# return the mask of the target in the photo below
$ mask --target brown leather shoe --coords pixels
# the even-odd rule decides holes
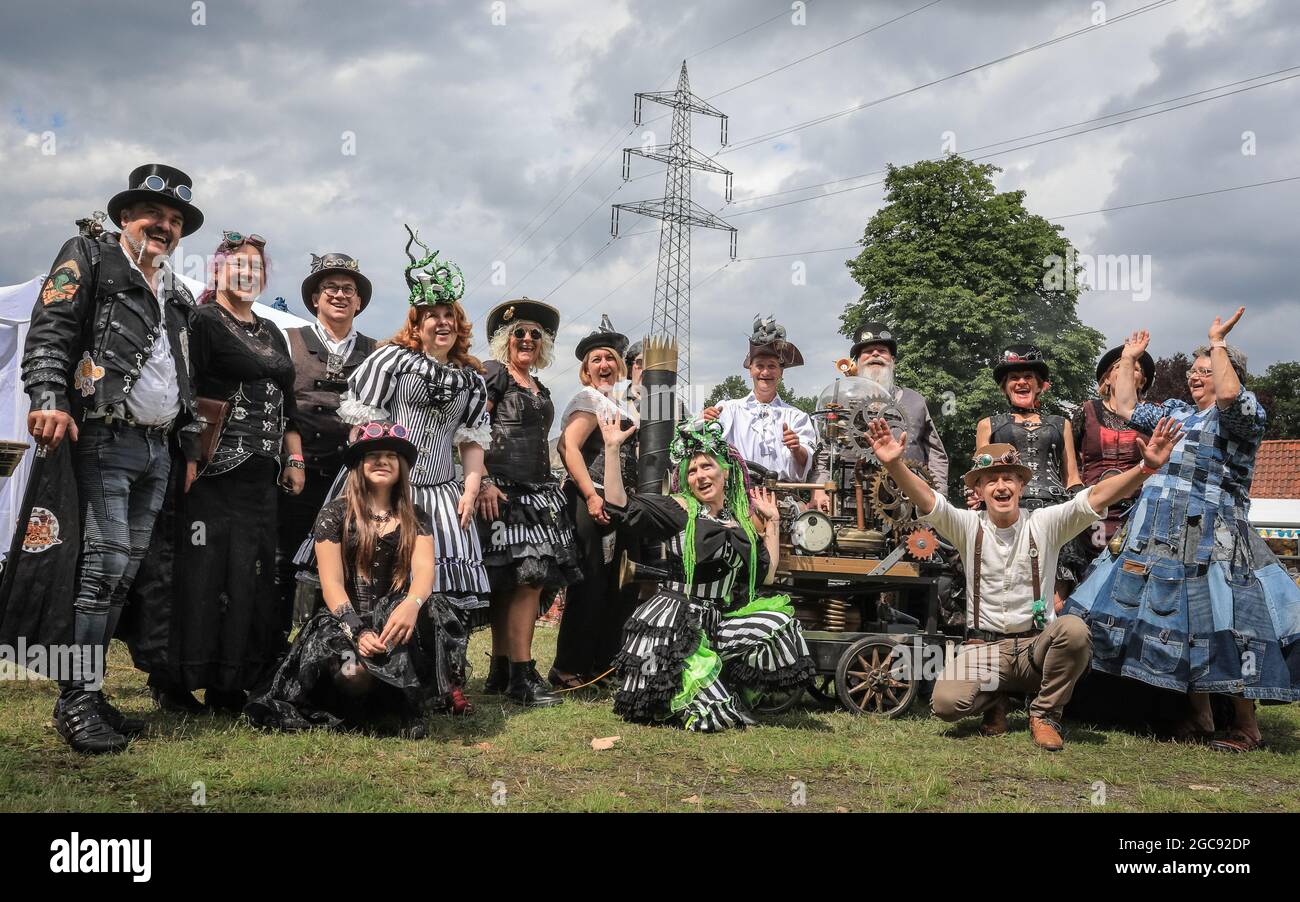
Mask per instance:
[[[999,736],[1005,734],[1008,730],[1008,720],[1006,704],[1004,700],[999,700],[990,707],[986,709],[983,715],[983,721],[980,728],[980,733],[987,737]]]
[[[1044,718],[1031,716],[1029,720],[1030,730],[1033,740],[1039,747],[1049,751],[1060,751],[1063,747],[1063,741],[1057,725]]]

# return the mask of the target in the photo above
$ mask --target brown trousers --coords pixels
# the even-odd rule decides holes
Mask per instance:
[[[1032,716],[1058,721],[1078,681],[1088,670],[1092,652],[1090,631],[1086,623],[1077,616],[1067,615],[1055,618],[1041,634],[1031,639],[1004,639],[999,642],[967,646],[946,667],[934,686],[931,705],[935,716],[948,722],[979,714],[1006,693],[1024,693],[1034,697],[1029,707]]]

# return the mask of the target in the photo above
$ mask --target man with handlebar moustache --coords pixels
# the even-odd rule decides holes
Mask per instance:
[[[1182,432],[1177,421],[1161,418],[1148,441],[1140,440],[1142,463],[1079,492],[1068,502],[1029,511],[1020,509],[1020,496],[1031,474],[1011,444],[992,444],[977,449],[964,483],[984,501],[984,511],[957,509],[902,463],[906,433],[896,438],[882,419],[873,420],[867,433],[879,460],[916,508],[919,516],[958,549],[965,566],[967,593],[967,643],[934,684],[932,712],[946,722],[983,713],[982,733],[989,737],[1007,732],[1005,693],[1029,694],[1029,724],[1032,740],[1044,750],[1057,751],[1064,747],[1058,718],[1092,659],[1089,627],[1079,616],[1058,614],[1045,600],[1051,598],[1060,548],[1104,515],[1109,505],[1133,494],[1166,463]]]

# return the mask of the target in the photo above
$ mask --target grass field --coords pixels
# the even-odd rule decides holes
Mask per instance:
[[[795,711],[757,729],[711,736],[625,724],[613,715],[608,694],[573,698],[559,708],[529,711],[480,694],[487,638],[482,632],[474,637],[470,654],[479,671],[470,686],[478,710],[472,718],[434,721],[429,738],[417,741],[358,735],[263,733],[227,716],[180,717],[158,713],[120,645],[111,653],[108,689],[122,710],[147,717],[150,731],[121,755],[86,758],[69,751],[49,722],[56,690],[50,683],[0,680],[0,808],[12,811],[784,811],[1300,811],[1300,706],[1262,708],[1261,721],[1271,750],[1236,757],[1069,722],[1066,749],[1054,755],[1038,751],[1028,739],[1024,717],[1013,714],[1011,734],[992,740],[978,736],[975,721],[953,726],[929,718],[921,705],[897,722],[855,717],[843,712]],[[554,650],[555,630],[539,630],[537,645],[543,675]],[[592,738],[621,736],[609,751],[592,751]]]

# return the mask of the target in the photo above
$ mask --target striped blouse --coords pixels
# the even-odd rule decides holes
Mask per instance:
[[[474,443],[486,448],[491,444],[491,424],[486,404],[487,392],[483,377],[471,368],[439,363],[426,354],[391,344],[378,347],[351,374],[339,408],[339,418],[356,425],[375,420],[387,420],[405,425],[420,453],[410,476],[413,485],[436,485],[456,479],[454,446]]]

